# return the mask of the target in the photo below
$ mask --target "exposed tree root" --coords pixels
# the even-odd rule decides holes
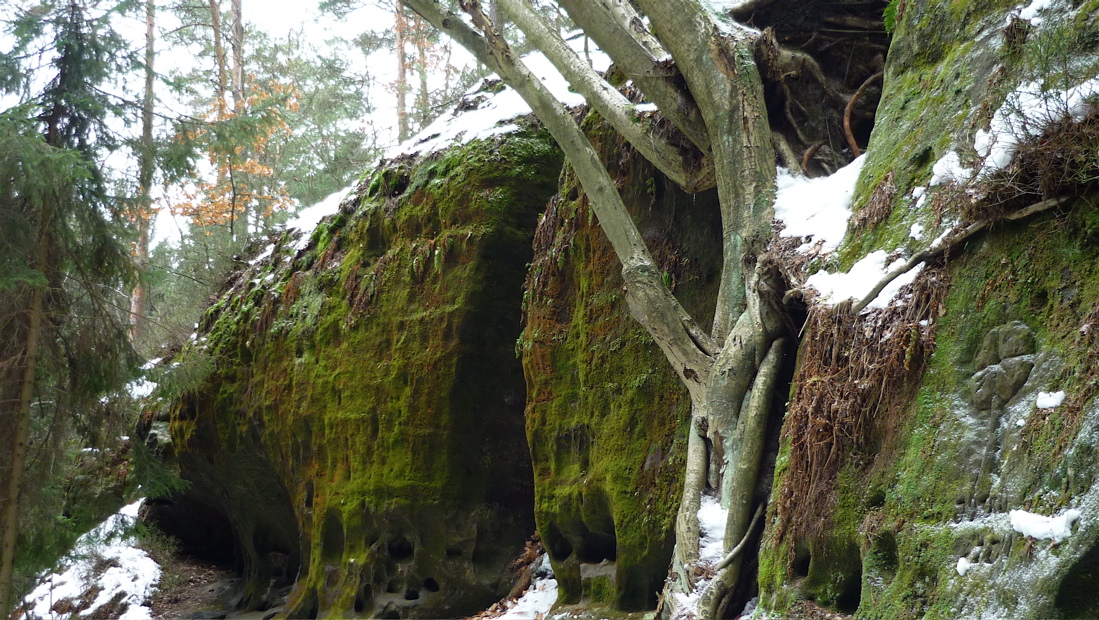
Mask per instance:
[[[814,58],[806,53],[781,46],[778,42],[773,29],[767,28],[759,38],[757,44],[757,55],[761,61],[761,70],[771,79],[778,82],[784,81],[786,77],[799,76],[805,72],[818,82],[828,96],[837,101],[844,101],[848,100],[833,85]]]
[[[863,83],[848,101],[844,111],[843,120],[844,129],[846,138],[853,157],[857,157],[861,155],[861,151],[853,135],[851,128],[851,117],[853,109],[870,85],[883,77],[883,72],[879,71],[866,79]]]
[[[728,518],[724,537],[727,546],[733,541],[740,541],[719,565],[718,573],[708,586],[700,601],[699,619],[714,618],[739,578],[742,558],[737,548],[743,548],[755,522],[759,518],[762,506],[757,507],[755,517],[749,518],[754,498],[754,492],[763,458],[766,428],[775,388],[782,365],[784,340],[780,338],[771,343],[767,354],[759,368],[747,409],[741,417],[737,430],[737,444],[742,448],[736,461],[728,464],[735,472],[732,476]]]
[[[795,176],[801,176],[802,172],[801,162],[790,146],[785,137],[780,132],[772,131],[772,144],[780,160],[790,173]]]
[[[805,151],[802,157],[801,166],[802,171],[808,176],[812,176],[809,170],[809,165],[816,153],[821,147],[825,145],[825,141],[819,141],[809,146]]]
[[[728,566],[742,553],[751,534],[762,516],[764,512],[765,504],[761,503],[757,508],[749,525],[748,529],[738,544],[716,565],[715,570],[722,570]]]

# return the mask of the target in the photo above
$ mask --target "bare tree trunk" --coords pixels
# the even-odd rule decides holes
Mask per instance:
[[[22,480],[27,457],[30,420],[30,409],[36,383],[37,363],[47,285],[40,285],[33,288],[27,315],[28,325],[25,342],[22,348],[21,363],[22,370],[12,432],[12,447],[10,463],[4,464],[10,468],[3,499],[3,509],[0,513],[0,530],[4,533],[0,545],[0,614],[6,615],[11,609],[13,602],[13,582],[15,549],[18,536],[19,509]],[[47,260],[50,241],[48,232],[53,212],[47,207],[43,211],[33,268],[45,274],[47,270]]]
[[[217,74],[216,93],[215,91],[216,118],[219,122],[225,120],[227,113],[226,91],[228,85],[225,52],[222,37],[220,19],[220,0],[208,0],[209,7],[211,12],[211,21]]]
[[[234,100],[234,110],[238,111],[242,109],[245,99],[244,70],[244,50],[243,46],[244,32],[242,20],[242,0],[231,0],[231,31],[230,38],[232,53],[231,81]]]
[[[414,16],[414,27],[415,37],[414,42],[417,52],[417,59],[416,63],[419,80],[419,93],[417,98],[418,122],[420,127],[425,126],[430,114],[430,101],[428,83],[428,62],[427,53],[430,42],[427,36],[427,24],[418,16]]]
[[[409,138],[409,123],[406,96],[409,89],[407,80],[408,68],[408,59],[406,53],[406,43],[408,36],[408,20],[405,14],[400,0],[396,0],[395,13],[396,23],[395,34],[396,38],[397,76],[396,92],[397,100],[398,141],[403,142]]]
[[[139,167],[139,193],[136,222],[138,230],[138,237],[136,245],[136,264],[142,275],[148,261],[149,243],[149,232],[152,215],[150,194],[154,169],[153,128],[154,117],[155,53],[155,0],[146,0],[145,86],[142,113],[142,135],[140,144]],[[131,327],[130,338],[132,344],[136,346],[143,332],[145,299],[146,295],[145,285],[140,275],[132,291],[130,314]]]
[[[712,160],[721,206],[724,252],[719,295],[711,333],[703,331],[669,291],[604,165],[574,119],[518,58],[476,0],[461,2],[475,28],[431,0],[402,0],[466,48],[520,94],[559,145],[579,179],[602,228],[622,264],[625,295],[630,312],[656,342],[691,396],[692,412],[683,495],[676,521],[676,548],[664,600],[669,601],[674,593],[690,593],[697,581],[699,532],[697,513],[710,471],[725,473],[712,479],[726,506],[737,504],[734,530],[746,527],[740,512],[745,489],[755,488],[764,443],[758,420],[768,412],[758,404],[769,401],[781,349],[771,343],[783,329],[775,294],[777,274],[768,274],[756,258],[770,235],[775,174],[774,155],[759,72],[753,61],[752,36],[725,32],[696,0],[637,0],[661,40],[645,35],[648,29],[627,2],[607,3],[590,0],[562,0],[579,24],[601,26],[604,38],[621,39],[607,44],[616,63],[625,54],[640,73],[660,62],[662,75],[681,72],[677,77],[649,80],[661,111]],[[672,178],[683,163],[663,154],[655,136],[639,133],[630,113],[633,106],[588,67],[521,0],[500,0],[500,7],[603,117],[649,160]],[[740,407],[752,378],[758,384],[750,404],[752,426],[741,426]],[[670,72],[660,49],[661,41],[675,60]],[[737,454],[746,463],[756,460],[756,467],[737,467]],[[710,455],[706,438],[711,438],[715,450]],[[692,175],[678,174],[686,182]]]
[[[215,95],[216,120],[222,123],[228,116],[227,91],[228,85],[227,64],[221,30],[220,13],[220,0],[208,0],[211,13],[211,22],[217,71],[217,81]],[[230,162],[219,155],[216,163],[217,169],[217,188],[222,188],[225,184]],[[231,237],[236,238],[236,198],[235,191],[231,197],[230,226]]]
[[[242,0],[231,0],[231,18],[230,43],[232,52],[231,85],[234,101],[234,114],[238,115],[243,112],[246,98],[246,87],[244,77],[244,32],[242,18]],[[241,208],[239,228],[246,239],[248,235],[250,215],[247,206]],[[232,197],[232,212],[236,214],[237,196],[235,179],[231,179]],[[233,165],[234,156],[230,155],[229,166]],[[230,169],[230,176],[234,171]]]

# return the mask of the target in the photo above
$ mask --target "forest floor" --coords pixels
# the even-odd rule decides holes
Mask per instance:
[[[163,567],[164,575],[151,601],[153,619],[160,620],[191,619],[196,620],[236,619],[245,620],[261,620],[274,616],[282,607],[275,607],[262,611],[234,612],[231,597],[241,579],[232,568],[181,554],[174,556],[169,566]]]

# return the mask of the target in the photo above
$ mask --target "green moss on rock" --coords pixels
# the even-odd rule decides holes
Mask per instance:
[[[267,263],[237,275],[226,295],[206,314],[198,346],[214,357],[217,366],[206,382],[174,405],[172,431],[184,476],[192,481],[191,493],[228,514],[249,576],[245,606],[261,605],[272,572],[271,552],[287,557],[289,579],[302,567],[290,604],[294,615],[440,617],[475,613],[509,591],[506,565],[533,530],[531,471],[522,418],[525,393],[522,370],[512,348],[520,328],[520,300],[537,216],[556,187],[562,158],[545,132],[526,130],[508,136],[457,147],[416,162],[396,162],[373,174],[340,214],[320,224],[301,252],[293,253],[288,234]],[[251,466],[259,483],[241,472]]]
[[[656,345],[629,314],[622,292],[621,265],[605,238],[574,175],[568,171],[536,234],[535,256],[527,282],[526,327],[519,344],[528,384],[527,430],[535,472],[536,518],[559,581],[559,601],[568,604],[590,599],[606,600],[623,610],[652,609],[664,582],[674,538],[673,523],[680,494],[689,398]],[[619,183],[624,199],[676,295],[705,324],[712,316],[720,253],[720,225],[714,192],[691,196],[677,190],[630,149],[594,114],[583,125]],[[614,582],[583,578],[590,567],[604,563],[614,566]]]
[[[1095,376],[1097,359],[1086,327],[1094,324],[1099,287],[1099,251],[1088,224],[1095,215],[1093,186],[1080,186],[1081,198],[1068,202],[1060,213],[1004,224],[971,240],[947,261],[949,289],[933,320],[936,347],[915,399],[905,409],[882,414],[902,421],[894,448],[884,453],[860,451],[847,464],[835,491],[834,520],[817,541],[765,540],[760,559],[760,597],[774,612],[791,612],[803,597],[840,611],[852,611],[842,597],[853,563],[859,567],[857,618],[1087,618],[1099,605],[1076,584],[1094,571],[1099,528],[1080,525],[1073,536],[1052,549],[1046,541],[1031,545],[1010,527],[1006,512],[1017,507],[1052,516],[1068,506],[1094,506],[1099,496],[1094,444],[1099,417],[1088,383]],[[961,213],[935,191],[919,209],[910,189],[927,185],[933,163],[953,148],[971,163],[974,131],[983,127],[1013,86],[1034,79],[1041,39],[1074,30],[1070,55],[1094,51],[1095,15],[1076,13],[1070,27],[1051,17],[1047,34],[1031,32],[1021,55],[1001,41],[1005,16],[1015,2],[931,2],[907,3],[890,51],[883,97],[855,202],[857,209],[867,206],[876,187],[889,175],[897,187],[886,220],[844,242],[840,261],[846,267],[874,249],[917,251],[931,242],[909,237],[912,224],[920,223],[929,231]],[[1036,410],[1036,391],[1055,389],[1083,396],[1055,410]],[[790,473],[783,465],[784,445],[776,472],[776,490]],[[975,567],[963,577],[955,568],[962,557]]]

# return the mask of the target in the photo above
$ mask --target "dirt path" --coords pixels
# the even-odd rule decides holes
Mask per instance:
[[[151,603],[153,618],[157,620],[172,620],[182,618],[226,618],[225,611],[230,608],[228,597],[239,580],[232,569],[186,556],[176,556],[170,566],[165,567],[159,589],[153,597]]]

